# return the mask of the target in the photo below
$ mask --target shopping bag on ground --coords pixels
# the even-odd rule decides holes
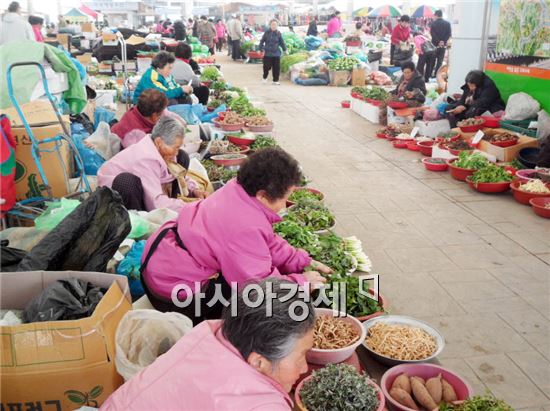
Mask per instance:
[[[126,381],[156,360],[156,358],[168,351],[179,339],[192,329],[192,321],[182,314],[175,312],[162,313],[155,310],[131,310],[123,317],[117,329],[115,338],[116,350],[115,364],[118,372]]]

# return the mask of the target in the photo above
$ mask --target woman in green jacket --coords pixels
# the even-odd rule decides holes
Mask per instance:
[[[145,90],[151,88],[156,89],[164,93],[168,99],[168,105],[183,104],[191,104],[191,99],[189,95],[193,92],[192,86],[186,85],[181,86],[177,84],[171,74],[175,60],[174,56],[167,52],[161,50],[153,59],[150,68],[144,73],[133,94],[133,102],[136,104],[141,93]]]

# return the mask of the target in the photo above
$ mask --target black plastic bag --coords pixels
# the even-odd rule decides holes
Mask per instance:
[[[121,198],[117,193],[106,187],[100,187],[95,192],[64,219],[35,246],[20,263],[17,271],[61,271],[65,270],[105,272],[108,262],[115,254],[120,244],[131,231],[131,225],[128,213],[122,204]]]
[[[91,316],[97,305],[107,291],[89,282],[74,278],[70,278],[65,280],[59,280],[49,286],[37,296],[28,304],[23,312],[23,321],[26,323],[63,320],[74,320]]]
[[[3,272],[10,272],[17,271],[18,265],[23,258],[27,255],[26,251],[10,247],[9,246],[9,240],[2,240],[0,243],[0,270]]]

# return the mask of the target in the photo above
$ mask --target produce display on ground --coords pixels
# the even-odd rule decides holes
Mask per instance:
[[[353,366],[345,364],[330,364],[321,369],[314,371],[310,379],[305,380],[301,389],[297,394],[300,400],[308,411],[324,411],[328,410],[357,411],[377,411],[380,401],[378,395],[378,390],[370,380],[363,374],[359,374]]]
[[[322,314],[317,316],[315,325],[314,336],[314,344],[313,348],[320,349],[337,349],[349,346],[351,345],[359,339],[359,334],[356,328],[354,327],[348,322],[336,317],[329,315]]]
[[[502,167],[490,164],[485,167],[477,171],[470,177],[470,181],[474,183],[490,183],[509,182],[513,180],[513,176]]]

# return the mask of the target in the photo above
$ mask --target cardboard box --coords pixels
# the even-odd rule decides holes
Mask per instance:
[[[76,57],[78,61],[84,65],[85,66],[89,64],[91,62],[92,58],[92,53],[86,53]]]
[[[516,158],[519,151],[524,148],[531,147],[538,147],[539,143],[538,139],[530,137],[524,135],[520,135],[518,142],[516,145],[504,148],[493,145],[486,141],[482,140],[479,145],[478,149],[487,153],[493,155],[500,161],[505,162],[509,162]]]
[[[2,388],[1,410],[74,410],[84,405],[99,407],[124,381],[115,370],[115,333],[121,318],[132,308],[126,277],[112,274],[81,272],[39,272],[0,273],[1,309],[24,309],[28,302],[56,280],[71,278],[78,278],[109,289],[97,306],[92,316],[78,320],[51,321],[0,327],[1,348],[0,353],[0,384]]]
[[[351,85],[354,86],[364,86],[366,82],[366,74],[364,69],[356,69],[358,68],[352,70]]]
[[[59,43],[61,45],[68,51],[70,52],[70,48],[71,44],[70,39],[70,35],[61,33],[62,34],[57,34],[57,40]]]
[[[344,86],[348,85],[351,79],[351,72],[349,71],[329,71],[330,84],[334,86]]]
[[[104,46],[117,46],[118,42],[116,35],[113,33],[103,33],[102,36],[102,42]]]
[[[81,23],[81,31],[84,32],[92,32],[94,31],[94,27],[93,27],[92,23],[88,22],[83,22],[85,23]]]
[[[26,130],[22,125],[21,119],[13,107],[3,110],[11,120],[12,131],[16,142],[16,197],[18,201],[33,197],[48,196],[46,188],[42,181],[32,154],[32,144]],[[71,153],[67,142],[62,142],[59,149],[63,164],[55,152],[41,153],[41,164],[54,197],[60,198],[68,194],[68,189],[65,178],[65,172],[70,176],[72,160]],[[35,139],[42,140],[62,134],[63,130],[49,102],[37,101],[20,106],[32,130]],[[40,148],[51,150],[55,148],[55,143],[40,144]],[[64,117],[68,129],[69,125],[68,117]]]

